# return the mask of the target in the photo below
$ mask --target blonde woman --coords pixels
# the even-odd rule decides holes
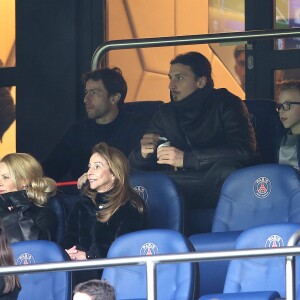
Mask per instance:
[[[106,257],[108,249],[112,243],[118,236],[131,232],[141,230],[146,228],[146,211],[144,203],[139,196],[130,186],[129,179],[129,164],[127,158],[117,149],[109,146],[105,143],[99,143],[93,149],[88,168],[87,175],[87,185],[83,190],[83,194],[80,199],[75,205],[69,216],[67,224],[66,233],[62,245],[66,250],[72,260],[82,260],[100,258]],[[99,278],[99,274],[92,271],[81,272],[86,275],[76,281],[80,282],[95,278]],[[75,272],[76,278],[79,272]]]
[[[35,240],[39,239],[52,240],[54,239],[57,227],[57,221],[54,213],[49,206],[48,199],[56,194],[56,184],[54,180],[43,176],[43,171],[41,165],[35,158],[28,154],[24,153],[12,153],[3,157],[0,161],[0,217],[3,221],[3,225],[6,231],[8,238],[11,242],[15,242],[25,240]]]

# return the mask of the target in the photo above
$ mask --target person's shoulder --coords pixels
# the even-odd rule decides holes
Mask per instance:
[[[129,214],[139,215],[141,214],[136,206],[133,201],[127,201],[123,206],[125,211]],[[143,213],[147,212],[146,211],[146,206],[144,202],[140,196],[137,197],[139,198],[134,201],[139,202],[140,202],[139,206],[140,205],[144,207]]]
[[[62,138],[62,140],[66,143],[70,143],[72,144],[77,143],[81,143],[82,139],[87,136],[89,136],[94,132],[96,127],[96,123],[95,120],[90,119],[86,119],[86,120],[79,121],[73,124],[64,134]]]
[[[117,122],[121,124],[122,124],[123,128],[134,127],[145,126],[150,122],[151,118],[148,116],[142,113],[130,112],[123,111],[119,113],[119,114]]]
[[[123,204],[119,206],[116,212],[118,212],[118,214],[124,215],[128,215],[129,213],[133,211],[134,207],[132,206],[130,201],[128,201]]]
[[[83,120],[75,122],[71,127],[70,126],[68,132],[76,132],[89,129],[95,126],[96,126],[96,124],[95,120],[91,119],[85,119]]]
[[[119,119],[126,120],[134,120],[141,119],[145,118],[145,114],[144,114],[141,112],[134,112],[120,111],[119,114]]]
[[[174,113],[174,107],[173,102],[165,102],[167,103],[162,103],[159,108],[159,109],[154,116],[157,116],[158,117],[167,115],[171,113],[171,114]]]
[[[224,101],[233,102],[238,101],[242,101],[238,96],[232,93],[225,88],[221,88],[219,89],[213,89],[213,94],[219,99]]]
[[[245,110],[246,108],[242,100],[237,96],[226,89],[225,88],[221,88],[219,89],[214,89],[212,99],[214,99],[214,103],[221,109],[224,110],[230,110],[228,111],[237,110],[235,111]]]
[[[14,206],[24,206],[24,205],[28,206],[32,206],[32,204],[29,200],[27,196],[25,191],[16,191],[7,193],[1,195],[5,200],[6,201],[10,201],[10,203]]]
[[[72,208],[73,213],[88,212],[95,212],[95,204],[92,199],[83,193],[81,193],[78,198],[78,199],[75,203]]]

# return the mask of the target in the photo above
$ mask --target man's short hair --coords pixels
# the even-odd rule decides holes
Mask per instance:
[[[75,286],[73,293],[82,293],[86,294],[92,298],[92,300],[116,300],[115,296],[114,289],[109,283],[103,280],[93,279],[95,280],[90,280],[79,284]]]
[[[190,67],[197,78],[204,76],[207,78],[207,82],[210,86],[214,87],[214,82],[212,78],[212,70],[211,65],[207,58],[205,56],[198,52],[188,52],[186,53],[177,55],[170,63],[171,65],[179,63]]]
[[[104,68],[85,73],[82,76],[82,80],[84,84],[86,84],[88,80],[92,80],[97,81],[102,80],[104,86],[107,90],[110,96],[116,93],[120,93],[121,96],[118,102],[118,107],[120,108],[124,102],[127,92],[127,84],[122,74],[122,70],[117,67],[112,67],[114,68]]]
[[[244,53],[245,51],[245,45],[241,44],[243,45],[237,45],[234,50],[234,55],[235,59],[237,59],[243,51]]]

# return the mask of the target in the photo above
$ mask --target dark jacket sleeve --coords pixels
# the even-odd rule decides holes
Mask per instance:
[[[120,223],[115,235],[115,238],[128,233],[141,230],[146,229],[147,225],[147,222],[146,213],[142,213],[138,212],[138,210],[131,205],[129,205],[123,217],[122,219],[121,217]]]
[[[0,198],[4,199],[7,206],[6,208],[1,205],[0,214],[7,234],[11,242],[15,242],[25,240],[35,240],[39,239],[48,240],[54,240],[56,233],[57,223],[56,216],[49,207],[39,207],[32,203],[27,197],[25,191],[19,191],[3,194]]]
[[[156,150],[153,154],[151,154],[146,158],[143,157],[141,153],[141,146],[140,144],[130,153],[129,158],[130,165],[134,168],[142,170],[155,170],[164,169],[164,166],[161,166],[156,163],[157,161],[157,154]],[[156,133],[160,135],[160,136],[164,136],[163,129],[162,124],[163,126],[163,116],[160,110],[154,116],[150,122],[148,127],[145,133]]]
[[[254,131],[250,121],[249,115],[246,106],[241,100],[233,99],[233,101],[225,102],[220,105],[219,113],[218,114],[223,128],[225,143],[222,144],[215,147],[209,147],[201,150],[196,149],[190,152],[184,152],[184,168],[197,170],[206,169],[215,162],[223,160],[224,162],[235,161],[242,163],[245,165],[251,164],[255,158],[256,152],[256,143]]]
[[[124,234],[140,230],[147,229],[147,221],[146,212],[140,214],[137,209],[132,206],[132,205],[128,203],[118,209],[110,219],[107,223],[108,223],[108,228],[102,227],[102,223],[98,222],[98,225],[100,229],[98,233],[102,235],[102,240],[92,244],[87,254],[87,258],[95,258],[106,257],[109,248],[115,239],[120,236]],[[101,231],[105,228],[105,232]]]
[[[68,216],[64,236],[60,244],[63,248],[68,249],[74,246],[79,244],[79,228],[80,214],[80,210],[79,203],[75,203],[74,207],[73,207]]]

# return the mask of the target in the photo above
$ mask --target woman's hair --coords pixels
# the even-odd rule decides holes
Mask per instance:
[[[11,249],[6,237],[4,228],[1,219],[0,220],[0,266],[10,266],[14,265],[14,261]],[[5,275],[4,278],[4,288],[3,293],[6,294],[14,290],[16,286],[20,287],[20,283],[18,277],[15,275]]]
[[[104,205],[105,209],[97,213],[97,219],[102,222],[106,222],[114,213],[119,207],[123,205],[128,201],[141,212],[143,212],[144,208],[143,202],[137,193],[131,188],[129,179],[130,177],[130,170],[129,163],[127,159],[122,152],[115,148],[109,146],[105,143],[100,143],[95,145],[92,151],[92,154],[97,153],[103,157],[107,162],[111,172],[115,176],[113,186],[109,193],[106,197],[108,203]],[[95,202],[97,191],[91,189],[88,184],[84,189],[84,193],[88,196]]]
[[[5,163],[9,171],[12,180],[16,186],[17,190],[21,190],[25,189],[28,197],[35,205],[40,206],[44,206],[47,202],[48,197],[55,195],[57,187],[56,188],[56,183],[53,179],[43,176],[43,170],[39,162],[35,158],[28,154],[24,153],[12,153],[8,154],[2,158],[1,162]]]
[[[278,87],[280,91],[280,92],[290,90],[297,90],[300,94],[300,80],[284,80],[279,83],[278,82]]]

